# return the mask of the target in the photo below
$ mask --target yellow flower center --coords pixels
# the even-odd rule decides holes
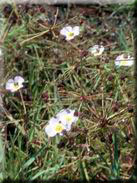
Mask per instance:
[[[72,121],[72,116],[67,116],[69,115],[65,116],[65,121],[66,119],[67,123],[71,123]]]
[[[55,128],[55,130],[57,133],[61,133],[64,129],[62,124],[57,124]]]
[[[74,33],[72,32],[68,32],[68,37],[73,37],[74,35]]]
[[[122,60],[120,63],[120,65],[127,65],[127,60]]]
[[[19,84],[18,83],[14,83],[14,87],[16,90],[19,89]]]

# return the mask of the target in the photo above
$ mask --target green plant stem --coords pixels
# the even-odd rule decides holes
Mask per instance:
[[[24,110],[24,114],[26,114],[26,109],[23,97],[21,90],[19,90],[21,98],[22,103]]]

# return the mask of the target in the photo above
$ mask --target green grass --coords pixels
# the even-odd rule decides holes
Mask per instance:
[[[119,13],[116,8],[105,7],[101,9],[92,5],[91,9],[96,10],[96,15],[91,17],[85,16],[79,8],[69,10],[68,15],[64,8],[59,8],[59,12],[55,23],[55,15],[58,9],[52,7],[52,11],[48,10],[43,13],[39,12],[38,7],[35,6],[30,8],[26,14],[25,9],[16,7],[16,23],[12,25],[8,32],[8,27],[11,21],[9,18],[5,19],[5,30],[7,30],[7,34],[5,34],[3,47],[5,63],[5,78],[3,81],[4,85],[8,79],[18,75],[23,76],[26,82],[25,87],[21,90],[25,106],[27,113],[25,114],[21,98],[19,92],[13,94],[6,91],[4,101],[7,112],[5,116],[4,120],[7,125],[8,144],[6,154],[6,176],[15,179],[21,178],[34,180],[35,179],[60,179],[64,178],[75,179],[83,179],[88,180],[93,178],[106,179],[129,178],[132,174],[132,168],[134,159],[133,136],[133,114],[132,110],[134,95],[133,67],[115,69],[114,61],[117,56],[123,53],[129,53],[133,55],[132,29],[129,21],[131,17],[131,13],[127,10]],[[77,123],[67,135],[63,136],[57,136],[51,139],[46,136],[44,129],[50,118],[56,114],[62,109],[67,108],[75,109],[81,114]],[[73,25],[77,25],[81,27],[81,33],[70,43],[62,39],[59,32],[66,24]],[[84,55],[89,47],[102,43],[105,48],[104,53],[98,57],[94,57],[89,53]],[[9,16],[13,17],[13,10]],[[113,15],[113,9],[116,13]],[[101,15],[98,14],[101,10]]]

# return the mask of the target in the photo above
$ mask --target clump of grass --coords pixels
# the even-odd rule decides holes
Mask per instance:
[[[6,92],[5,97],[5,106],[7,111],[5,119],[7,126],[8,143],[6,155],[7,170],[7,176],[16,179],[21,178],[33,180],[37,178],[44,179],[58,179],[62,178],[79,179],[79,178],[88,180],[92,178],[106,179],[123,178],[129,178],[132,173],[131,169],[133,164],[133,133],[132,129],[133,113],[133,89],[134,83],[132,77],[133,68],[122,68],[116,69],[114,63],[115,57],[123,52],[133,53],[131,26],[125,17],[127,16],[127,11],[119,16],[116,11],[113,16],[113,9],[106,10],[109,7],[102,7],[101,12],[99,7],[92,6],[86,9],[78,8],[77,9],[71,8],[67,16],[60,7],[51,7],[34,5],[21,5],[16,7],[3,10],[7,19],[7,26],[10,22],[11,26],[6,28],[7,32],[4,36],[5,66],[5,81],[14,76],[19,75],[23,76],[26,82],[25,86],[22,90],[23,101],[26,109],[26,114],[24,110],[19,92],[13,93]],[[80,114],[79,121],[68,134],[49,139],[44,132],[44,128],[50,118],[56,114],[62,109],[68,107],[77,110]],[[68,42],[60,35],[60,31],[66,24],[80,26],[81,30],[80,35],[70,42]],[[88,52],[88,48],[97,44],[102,44],[105,48],[104,52],[101,56],[95,57]],[[87,12],[91,10],[96,12],[96,16],[89,16]],[[122,25],[126,25],[126,29],[121,29]],[[121,23],[119,25],[118,19]]]

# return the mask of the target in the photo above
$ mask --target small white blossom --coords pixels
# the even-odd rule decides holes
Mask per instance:
[[[74,37],[79,35],[80,31],[80,30],[79,26],[71,27],[72,26],[68,26],[64,27],[62,30],[61,28],[60,34],[64,36],[65,36],[66,40],[68,41],[74,39]]]
[[[60,122],[58,118],[56,118],[52,117],[49,122],[49,124],[45,127],[45,131],[46,133],[49,137],[53,137],[58,134],[61,135],[62,135],[62,133],[65,129],[64,125],[61,123]]]
[[[24,80],[21,76],[17,76],[13,79],[9,79],[6,84],[6,87],[5,88],[10,91],[13,92],[17,91],[18,90],[23,87],[23,84]]]
[[[122,55],[117,56],[115,60],[115,65],[119,67],[122,66],[132,66],[134,63],[134,58],[129,55],[125,56],[127,55],[122,54]]]
[[[76,123],[77,119],[78,121],[78,116],[75,115],[75,110],[68,109],[64,109],[60,111],[56,116],[57,117],[52,117],[49,121],[47,127],[46,125],[45,130],[46,134],[50,137],[53,137],[58,134],[61,135],[63,135],[64,130],[69,131],[71,128],[72,123]]]
[[[71,128],[72,123],[76,123],[77,119],[78,121],[78,116],[76,116],[74,115],[75,111],[75,110],[68,109],[64,109],[62,110],[56,115],[57,117],[65,127],[68,132]]]
[[[87,50],[89,51],[89,52],[95,56],[98,56],[102,54],[104,50],[104,47],[101,45],[95,45]]]

